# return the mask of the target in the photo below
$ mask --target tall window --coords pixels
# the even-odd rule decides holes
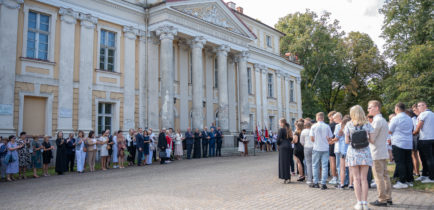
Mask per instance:
[[[98,106],[98,132],[102,132],[107,129],[113,130],[112,129],[113,109],[113,104],[107,103],[99,103]]]
[[[292,118],[291,121],[291,128],[294,132],[295,130],[295,118]]]
[[[48,60],[48,51],[49,29],[49,16],[31,11],[29,11],[28,20],[28,25],[27,46],[26,57],[44,60]]]
[[[268,74],[268,97],[273,97],[273,74]]]
[[[251,69],[249,66],[247,69],[247,75],[248,89],[248,93],[251,94],[252,94],[252,78]]]
[[[290,102],[294,102],[294,81],[290,81]]]
[[[218,88],[218,61],[217,57],[215,57],[214,62],[214,88]]]
[[[254,115],[253,114],[249,114],[249,128],[250,130],[254,130],[253,124],[254,120]]]
[[[107,30],[101,30],[100,45],[100,64],[99,69],[113,72],[114,70],[114,63],[116,47],[115,48],[116,36],[115,32],[105,31]]]
[[[271,36],[267,35],[266,37],[266,41],[267,47],[270,47],[271,49],[272,45]]]
[[[270,116],[269,119],[269,130],[272,131],[274,127],[274,116]]]

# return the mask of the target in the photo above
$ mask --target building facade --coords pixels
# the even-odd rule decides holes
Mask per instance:
[[[189,127],[200,128],[215,123],[227,133],[235,133],[242,129],[254,130],[256,126],[276,130],[281,116],[292,122],[302,116],[301,104],[300,77],[301,66],[281,56],[279,50],[279,40],[284,34],[246,15],[232,3],[226,3],[220,0],[168,0],[164,1],[122,0],[0,0],[0,111],[0,135],[4,136],[25,131],[29,134],[53,136],[59,129],[67,133],[79,130],[100,132],[107,128],[113,130],[146,127],[156,130],[172,127],[184,131]]]

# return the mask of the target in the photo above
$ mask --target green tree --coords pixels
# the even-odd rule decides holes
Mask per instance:
[[[302,91],[303,109],[304,115],[312,117],[317,111],[330,111],[334,109],[339,99],[340,93],[349,80],[348,77],[348,70],[344,64],[345,52],[342,40],[344,33],[340,31],[339,21],[330,21],[330,13],[325,13],[318,18],[317,13],[308,10],[304,13],[300,13],[290,14],[281,18],[275,26],[278,30],[282,31],[287,35],[281,41],[281,54],[288,52],[295,53],[300,59],[301,64],[304,68],[301,74],[302,78]]]
[[[390,0],[379,10],[385,17],[382,29],[382,35],[386,41],[386,52],[388,56],[393,62],[391,68],[391,76],[385,81],[382,98],[383,98],[387,109],[392,110],[395,103],[400,102],[410,105],[420,100],[426,101],[430,106],[434,106],[434,87],[433,65],[434,55],[433,51],[434,35],[434,14],[433,7],[434,1],[430,0]]]

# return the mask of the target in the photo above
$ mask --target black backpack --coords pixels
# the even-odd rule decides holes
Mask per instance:
[[[355,131],[351,136],[351,146],[355,149],[361,149],[366,147],[369,146],[367,130],[363,129],[363,126],[355,126]]]

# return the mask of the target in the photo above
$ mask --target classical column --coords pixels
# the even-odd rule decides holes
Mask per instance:
[[[17,46],[18,14],[20,6],[24,1],[22,0],[4,0],[0,2],[0,73],[0,82],[1,86],[0,97],[0,135],[5,136],[16,134],[14,126],[14,119],[13,115],[14,111],[14,91],[15,83],[16,61],[17,56],[16,54]]]
[[[290,117],[290,108],[289,99],[290,95],[289,91],[289,75],[287,74],[282,74],[284,75],[284,79],[285,95],[285,118],[289,123]]]
[[[298,114],[298,118],[302,118],[303,111],[302,109],[302,105],[301,88],[301,84],[300,86],[301,81],[301,77],[299,75],[296,79],[296,82],[295,87],[297,91],[297,102]]]
[[[209,126],[215,121],[214,104],[214,80],[213,82],[214,74],[214,55],[215,55],[212,49],[213,48],[205,48],[205,63],[206,61],[205,68],[206,66],[205,72],[206,70],[205,79],[205,84],[206,106],[206,125]]]
[[[174,93],[173,84],[174,80],[173,67],[173,41],[174,37],[177,33],[177,30],[172,26],[160,26],[156,31],[156,35],[160,37],[161,44],[160,47],[160,68],[161,76],[160,89],[161,97],[160,95],[161,103],[161,114],[162,128],[169,128],[173,127],[174,121],[173,104],[174,106]]]
[[[272,128],[269,128],[268,109],[268,80],[267,75],[268,71],[266,67],[265,66],[261,66],[262,80],[262,107],[263,121],[265,128],[266,126],[269,131]]]
[[[135,128],[135,85],[135,41],[139,31],[135,28],[130,26],[124,26],[123,30],[124,34],[124,99],[124,103],[129,101],[133,103],[124,104],[124,119],[123,128],[126,129]]]
[[[149,52],[147,56],[148,64],[147,62],[148,67],[147,76],[148,76],[146,85],[147,89],[147,127],[151,128],[155,131],[158,131],[160,129],[159,124],[159,102],[158,93],[159,89],[158,80],[159,79],[158,70],[159,65],[158,60],[159,60],[158,55],[159,46],[160,42],[158,38],[154,36],[148,36],[148,45],[147,47]]]
[[[189,95],[188,79],[189,73],[189,68],[188,64],[189,60],[189,47],[187,43],[183,40],[183,41],[178,42],[178,44],[180,51],[179,59],[180,63],[180,118],[180,130],[182,131],[186,131],[190,124],[189,125],[189,120],[190,114],[188,109]]]
[[[256,91],[255,89],[256,103],[256,121],[257,121],[255,126],[256,128],[256,125],[262,129],[263,128],[264,128],[263,124],[262,115],[262,105],[261,107],[262,102],[261,95],[262,95],[261,80],[260,66],[259,64],[255,64],[254,66],[255,74],[255,83]]]
[[[249,105],[249,100],[248,102],[249,97],[248,90],[247,61],[249,54],[247,51],[240,52],[239,59],[238,67],[239,71],[239,95],[240,93],[239,100],[239,104],[241,115],[240,123],[241,125],[241,129],[248,129],[249,123],[249,112],[250,114]]]
[[[60,45],[59,68],[59,89],[58,100],[59,104],[58,121],[58,130],[67,133],[73,132],[72,126],[73,100],[73,80],[74,58],[74,50],[75,28],[76,20],[78,17],[78,12],[74,11],[71,9],[60,8],[59,13],[61,17],[60,34],[61,32]]]
[[[146,101],[147,97],[146,86],[146,64],[147,66],[146,59],[146,42],[147,36],[146,31],[139,30],[139,35],[139,67],[139,127],[144,128],[146,127]],[[125,128],[125,123],[124,126]]]
[[[227,80],[224,78],[227,78],[227,55],[230,49],[229,47],[225,45],[221,45],[215,49],[217,55],[218,69],[218,102],[219,112],[218,117],[219,123],[218,123],[222,130],[223,131],[228,131],[229,127],[228,120],[228,87]]]
[[[80,53],[79,92],[79,102],[78,129],[87,132],[92,130],[92,92],[93,64],[93,57],[94,53],[93,48],[94,44],[94,29],[97,22],[97,18],[89,14],[80,13],[79,19],[81,20],[80,37]]]
[[[277,98],[277,103],[278,115],[277,117],[279,121],[280,119],[281,117],[282,119],[282,99],[281,88],[282,90],[281,83],[281,74],[280,70],[276,70],[276,78]]]
[[[202,50],[204,45],[207,41],[202,37],[196,37],[191,41],[192,57],[192,76],[193,80],[192,83],[193,87],[192,106],[192,119],[193,129],[197,128],[202,129],[203,127],[203,67]]]
[[[229,132],[233,134],[237,132],[237,118],[236,105],[238,101],[236,96],[237,86],[235,67],[235,60],[236,58],[232,55],[228,57],[227,72],[227,79],[228,101],[228,118]]]

